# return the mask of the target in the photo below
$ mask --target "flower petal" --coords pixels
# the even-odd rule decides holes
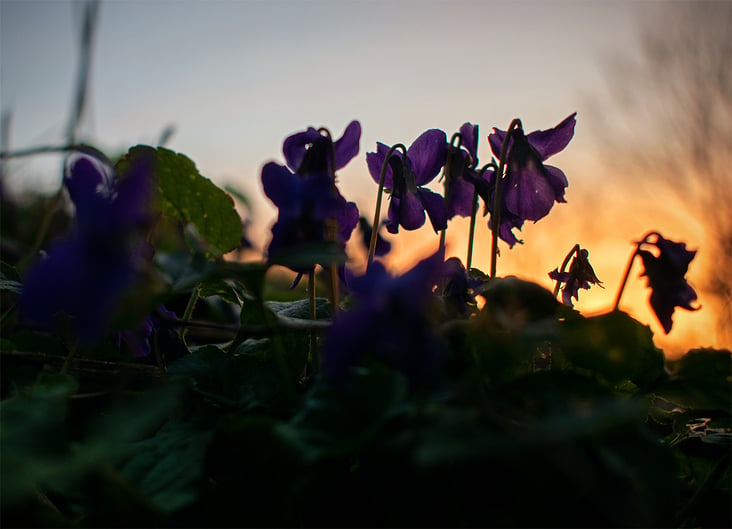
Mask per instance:
[[[293,173],[286,167],[269,161],[263,168],[261,177],[265,194],[280,210],[294,215],[298,215],[300,201],[298,197],[302,191],[303,186],[301,177]]]
[[[447,210],[444,199],[442,196],[424,187],[417,188],[417,191],[423,208],[427,213],[435,232],[445,229],[447,226]]]
[[[576,122],[576,112],[567,117],[555,127],[551,129],[531,132],[527,137],[532,146],[536,149],[544,160],[561,151],[566,147],[573,136]]]
[[[555,198],[555,192],[548,180],[542,166],[536,160],[530,159],[526,165],[510,167],[504,182],[503,194],[505,207],[512,213],[525,220],[537,221],[547,215],[553,206]]]
[[[336,170],[343,167],[358,154],[361,134],[361,127],[358,121],[354,119],[346,128],[341,138],[336,141],[334,145],[335,149],[336,164]]]
[[[460,132],[462,139],[462,144],[470,154],[473,159],[472,167],[478,164],[477,150],[478,148],[479,127],[480,126],[465,122],[460,128]]]
[[[467,217],[471,216],[475,186],[469,182],[460,175],[451,175],[448,183],[449,187],[446,191],[447,214],[450,219],[457,215],[463,217]]]
[[[308,145],[318,140],[322,137],[321,133],[311,126],[305,131],[293,134],[286,138],[283,143],[283,154],[285,158],[287,166],[294,172],[298,171],[302,163],[306,153]]]
[[[433,180],[437,175],[446,162],[447,150],[447,141],[445,132],[438,129],[429,129],[420,135],[410,146],[407,151],[407,156],[411,164],[411,168],[415,175],[415,182],[417,186],[424,185]]]
[[[425,224],[425,206],[419,195],[412,193],[406,193],[400,197],[398,216],[399,214],[399,222],[404,229],[409,230],[416,230]]]
[[[367,164],[370,174],[375,182],[379,185],[380,173],[385,159],[390,147],[377,141],[377,152],[367,153]],[[387,166],[384,178],[384,188],[389,190],[393,189],[393,172],[390,166]],[[400,151],[396,151],[392,154],[401,157]]]
[[[562,203],[566,202],[565,195],[565,190],[568,185],[567,177],[561,169],[547,165],[543,165],[549,182],[554,191],[556,202]]]

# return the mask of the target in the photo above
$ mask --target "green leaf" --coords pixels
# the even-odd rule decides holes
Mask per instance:
[[[556,365],[567,361],[570,365],[586,370],[614,384],[629,380],[641,387],[658,379],[664,372],[664,353],[654,346],[651,329],[621,311],[614,311],[600,316],[567,320],[562,327],[561,347],[554,355]]]
[[[732,353],[728,350],[704,349],[694,349],[676,361],[668,363],[672,377],[660,387],[655,392],[667,399],[689,408],[715,410],[719,410],[729,413],[732,408]]]
[[[153,437],[133,443],[128,450],[131,456],[120,468],[121,474],[135,484],[141,493],[158,508],[164,512],[171,513],[180,509],[196,500],[200,492],[204,460],[208,445],[213,435],[213,430],[198,429],[190,422],[171,421],[163,426]]]
[[[161,147],[156,149],[146,146],[137,146],[130,149],[122,164],[122,168],[131,157],[154,154],[157,198],[158,205],[162,213],[178,220],[185,224],[193,224],[197,233],[208,243],[207,254],[211,257],[217,257],[238,247],[242,236],[242,222],[231,196],[217,186],[209,179],[201,175],[193,162],[184,155]]]
[[[0,261],[0,290],[5,290],[20,294],[22,291],[22,284],[19,275],[14,267],[4,262]]]

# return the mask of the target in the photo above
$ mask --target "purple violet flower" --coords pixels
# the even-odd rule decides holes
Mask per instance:
[[[448,317],[458,317],[467,318],[472,314],[477,312],[477,303],[475,297],[474,289],[483,283],[480,279],[471,277],[461,261],[455,257],[451,257],[444,262],[443,273],[438,284],[437,292],[442,298],[448,313]]]
[[[369,222],[365,217],[361,216],[359,219],[359,226],[362,238],[361,240],[367,252],[370,246],[373,228]],[[390,252],[391,248],[391,243],[377,232],[377,236],[375,250],[375,256],[383,256]]]
[[[303,176],[315,173],[322,173],[331,174],[333,169],[337,170],[343,167],[358,154],[361,131],[360,122],[353,120],[346,128],[342,137],[333,142],[328,136],[324,135],[317,129],[310,127],[305,131],[293,134],[284,140],[283,147],[283,153],[288,167],[294,172]],[[335,164],[331,168],[331,159],[333,151],[335,155]]]
[[[468,217],[472,216],[473,196],[476,189],[485,202],[490,200],[491,192],[490,186],[493,176],[491,171],[481,175],[478,169],[479,160],[477,155],[479,126],[469,123],[464,123],[460,128],[460,134],[462,139],[461,148],[457,149],[451,145],[447,146],[449,150],[450,170],[449,177],[446,182],[446,195],[445,193],[448,220],[456,216]]]
[[[581,249],[579,257],[576,254],[572,261],[568,272],[559,272],[558,268],[552,271],[548,274],[550,278],[563,284],[562,291],[562,299],[565,306],[573,307],[572,298],[578,301],[578,291],[580,288],[589,290],[592,284],[599,285],[602,289],[602,283],[597,277],[591,264],[588,259],[589,252],[585,249]]]
[[[407,230],[415,230],[424,225],[426,212],[435,231],[445,229],[447,225],[447,211],[443,197],[426,187],[437,175],[446,162],[447,144],[445,132],[438,129],[430,129],[420,135],[407,150],[406,159],[402,160],[402,154],[396,150],[390,158],[385,174],[384,187],[391,195],[386,226],[389,233],[397,233],[400,225]],[[377,152],[367,153],[367,162],[370,174],[378,185],[382,166],[390,147],[377,141]]]
[[[499,237],[512,247],[519,241],[512,232],[513,228],[521,229],[525,220],[536,222],[547,215],[555,202],[566,202],[564,195],[568,182],[564,173],[558,168],[543,164],[548,158],[564,149],[573,137],[576,121],[574,112],[552,129],[535,131],[525,135],[522,128],[515,128],[509,141],[506,165],[506,172],[502,190],[502,208],[500,220]],[[495,128],[488,138],[494,155],[499,158],[506,132]],[[492,198],[486,203],[488,211],[493,209]]]
[[[692,251],[686,250],[686,244],[674,242],[657,235],[657,242],[648,244],[654,244],[659,250],[658,256],[646,250],[638,250],[645,269],[642,275],[648,277],[648,285],[651,289],[650,304],[666,334],[670,332],[673,323],[671,319],[676,306],[692,311],[701,308],[690,305],[698,299],[696,292],[688,283],[684,277],[692,260],[695,256],[696,250]]]
[[[20,303],[21,314],[28,323],[43,330],[51,330],[59,312],[72,317],[76,333],[82,342],[91,343],[102,336],[125,289],[135,281],[139,268],[149,261],[151,250],[141,237],[152,219],[150,204],[152,189],[152,160],[141,157],[133,162],[126,176],[121,178],[95,160],[82,156],[73,160],[63,181],[76,208],[72,232],[52,245],[46,254],[26,272]]]
[[[434,332],[426,311],[434,287],[441,276],[444,263],[444,248],[400,276],[392,277],[379,261],[373,262],[365,275],[348,280],[355,299],[354,307],[336,318],[324,339],[322,362],[322,372],[329,380],[337,382],[345,378],[350,367],[358,365],[370,357],[390,364],[407,375],[413,381],[422,381],[436,368],[443,357],[443,347]]]
[[[283,256],[296,254],[300,250],[314,243],[335,242],[343,249],[358,221],[359,214],[355,203],[346,201],[334,184],[333,177],[325,173],[315,173],[304,176],[293,173],[286,167],[270,161],[262,169],[262,181],[265,194],[279,209],[279,216],[272,230],[272,237],[267,252],[271,261],[276,261]],[[312,265],[293,265],[292,270],[301,273],[308,271]],[[321,263],[326,266],[332,263]]]

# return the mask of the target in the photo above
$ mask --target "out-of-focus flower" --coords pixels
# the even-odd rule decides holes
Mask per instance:
[[[262,181],[265,194],[279,209],[279,215],[276,223],[272,229],[272,237],[268,249],[269,260],[277,260],[280,256],[295,253],[301,248],[314,243],[335,242],[345,249],[345,245],[358,221],[359,214],[355,203],[346,201],[337,189],[331,176],[325,173],[315,173],[305,176],[293,173],[286,167],[270,162],[262,168]],[[312,266],[292,267],[295,272],[305,272]],[[321,263],[327,265],[331,263]]]
[[[149,356],[152,351],[151,342],[152,333],[160,327],[161,319],[177,319],[177,315],[172,311],[168,310],[164,305],[159,305],[155,311],[146,317],[135,327],[123,330],[117,333],[116,344],[119,350],[124,342],[135,358],[141,358]],[[176,331],[168,330],[172,334]]]
[[[388,363],[404,373],[414,381],[424,380],[439,364],[443,357],[443,349],[440,341],[435,335],[426,310],[434,288],[442,273],[444,248],[422,261],[404,275],[392,277],[379,261],[374,261],[365,275],[350,279],[349,283],[355,299],[353,308],[336,319],[325,337],[323,348],[322,373],[333,382],[343,380],[351,366],[359,365],[362,361],[370,357]]]
[[[437,175],[446,162],[447,144],[445,132],[438,129],[430,129],[421,134],[408,148],[405,159],[397,150],[389,158],[384,179],[384,187],[391,195],[386,226],[389,233],[397,233],[400,225],[407,230],[415,230],[424,225],[426,212],[435,231],[439,231],[447,227],[447,211],[443,197],[426,187]],[[377,152],[367,153],[367,164],[371,175],[378,185],[383,164],[390,147],[377,141]]]
[[[573,307],[572,298],[578,301],[578,291],[580,288],[589,290],[592,284],[599,285],[602,289],[602,282],[598,279],[588,258],[589,252],[585,249],[581,249],[578,256],[576,254],[572,261],[568,272],[559,272],[558,268],[548,273],[550,278],[563,284],[562,291],[562,299],[564,304],[570,307]]]
[[[345,166],[358,153],[361,133],[361,127],[359,121],[353,120],[346,128],[342,137],[335,141],[311,126],[305,131],[296,133],[286,138],[283,144],[283,153],[288,167],[294,172],[303,176],[315,173],[324,173],[331,174],[332,169],[337,170]],[[331,167],[331,160],[333,152],[335,156],[335,163]]]
[[[151,201],[153,160],[142,156],[132,161],[124,178],[114,175],[112,170],[103,166],[89,157],[81,156],[72,161],[63,181],[75,206],[75,217],[72,232],[51,246],[47,253],[26,272],[20,304],[21,315],[28,323],[40,329],[51,330],[57,314],[64,313],[73,318],[73,323],[78,339],[89,344],[102,336],[125,290],[135,281],[139,268],[149,261],[152,248],[141,238],[152,219]]]
[[[449,317],[467,317],[471,314],[477,312],[477,305],[475,297],[474,289],[478,286],[482,284],[481,280],[470,276],[460,260],[454,256],[445,261],[443,269],[443,273],[438,284],[437,292],[442,298],[446,308]]]
[[[536,222],[548,214],[555,202],[566,202],[564,195],[568,182],[564,173],[558,168],[543,164],[548,158],[564,149],[573,137],[576,121],[574,112],[552,129],[535,131],[525,135],[521,127],[514,129],[509,140],[506,163],[506,173],[502,188],[502,206],[499,233],[500,238],[512,247],[518,240],[511,231],[514,228],[521,229],[524,221],[528,220]],[[494,155],[499,158],[507,131],[495,129],[488,137]],[[487,203],[492,213],[492,199]]]
[[[359,219],[359,226],[362,237],[361,242],[368,252],[373,231],[373,228],[365,217],[361,216]],[[377,231],[377,236],[375,250],[375,256],[385,256],[391,249],[391,243],[383,237]]]
[[[697,294],[684,277],[692,260],[697,252],[686,249],[686,244],[674,242],[657,235],[657,241],[653,243],[643,242],[647,244],[654,244],[659,251],[658,256],[646,250],[638,250],[645,269],[642,275],[648,277],[648,285],[651,289],[650,304],[666,334],[670,332],[673,323],[671,319],[676,306],[688,310],[697,310],[701,307],[693,307],[691,303],[697,300]]]

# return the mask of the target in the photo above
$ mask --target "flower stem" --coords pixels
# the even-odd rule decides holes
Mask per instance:
[[[368,254],[367,271],[373,261],[375,253],[378,230],[380,223],[380,211],[386,171],[391,156],[395,150],[400,149],[403,151],[403,156],[406,156],[406,148],[403,144],[399,143],[391,147],[387,153],[381,167],[377,200],[375,208],[374,221],[372,225],[372,231]]]
[[[502,207],[502,190],[503,176],[508,148],[509,143],[514,129],[522,127],[521,119],[516,118],[510,124],[506,132],[500,153],[498,170],[496,173],[496,178],[492,218],[492,244],[490,277],[495,279],[498,253],[498,235],[500,224],[500,218]]]
[[[308,290],[310,313],[310,318],[313,322],[317,320],[316,303],[315,266],[308,271]],[[319,366],[319,361],[317,347],[317,336],[315,331],[313,328],[310,332],[310,355],[312,372],[316,372]]]
[[[471,214],[470,223],[468,244],[466,262],[466,270],[470,269],[472,261],[473,246],[474,240],[474,233],[475,229],[478,205],[478,192],[476,187],[474,190],[471,205]]]
[[[333,177],[335,180],[336,162],[336,154],[335,145],[332,139],[330,131],[326,127],[322,127],[318,129],[319,133],[324,136],[329,140],[330,152],[330,170]]]
[[[625,270],[624,275],[614,302],[613,311],[617,311],[619,307],[620,301],[626,285],[634,259],[638,254],[640,248],[643,244],[647,243],[649,238],[653,236],[657,236],[661,235],[655,231],[650,231],[641,240],[637,242],[634,251],[631,255]]]
[[[182,317],[183,320],[190,320],[198,300],[200,296],[200,288],[196,287],[191,294],[183,314]],[[187,332],[187,328],[183,328],[181,332],[181,338],[185,338]]]
[[[472,261],[475,227],[477,218],[478,200],[478,188],[474,185],[474,190],[472,204],[470,224],[466,265],[466,270],[470,270]],[[497,168],[493,162],[490,162],[481,168],[477,175],[478,180],[482,179],[485,172],[489,167],[493,167],[495,172]]]
[[[575,255],[579,256],[580,254],[581,248],[579,244],[575,244],[568,254],[566,256],[559,270],[560,274],[564,272],[572,256]],[[557,296],[560,288],[561,281],[557,278],[553,294],[555,298]]]

